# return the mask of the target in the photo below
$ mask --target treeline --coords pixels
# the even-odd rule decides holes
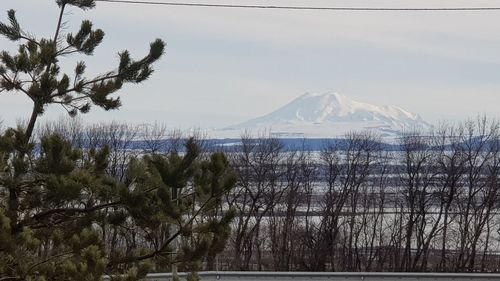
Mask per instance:
[[[335,143],[327,144],[318,154],[300,151],[283,153],[278,139],[260,139],[257,143],[243,139],[243,151],[232,155],[233,167],[238,171],[239,181],[237,192],[227,202],[238,209],[238,217],[234,224],[233,238],[224,256],[225,268],[237,270],[318,271],[428,271],[483,272],[496,271],[500,265],[499,246],[500,145],[498,124],[483,119],[456,126],[442,126],[431,134],[424,135],[416,131],[405,134],[398,140],[401,150],[393,153],[382,149],[379,138],[369,133],[353,133],[346,136],[348,146],[338,149]]]
[[[264,137],[255,138],[248,136],[241,137],[241,144],[232,152],[224,149],[229,162],[238,179],[235,188],[225,196],[220,213],[236,210],[229,242],[222,253],[209,255],[199,269],[214,270],[334,271],[396,271],[489,272],[496,271],[500,264],[500,223],[498,214],[500,210],[500,132],[498,122],[479,119],[456,125],[442,125],[429,134],[415,131],[404,133],[397,141],[400,151],[389,151],[385,149],[380,137],[368,132],[353,133],[346,135],[344,144],[325,141],[322,151],[312,152],[305,149],[286,150],[279,139]],[[75,120],[45,125],[37,130],[40,135],[56,132],[62,135],[76,147],[84,147],[87,152],[93,147],[107,146],[109,150],[108,174],[119,179],[123,177],[128,161],[139,155],[178,152],[184,144],[185,137],[179,132],[169,132],[164,125],[136,126],[115,123],[85,126]],[[132,149],[132,144],[138,138],[148,144],[140,150]],[[195,140],[203,151],[204,143],[201,133]]]

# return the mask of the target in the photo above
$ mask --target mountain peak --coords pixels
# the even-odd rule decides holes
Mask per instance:
[[[300,98],[305,98],[318,97],[335,99],[336,100],[349,99],[348,97],[344,95],[337,92],[329,92],[321,94],[322,93],[311,93],[307,92],[299,97]]]
[[[390,106],[380,106],[357,101],[336,92],[323,93],[325,94],[311,93],[307,93],[298,97],[275,111],[261,117],[253,119],[232,127],[236,129],[256,129],[287,130],[293,129],[295,134],[303,128],[308,127],[324,130],[330,128],[341,127],[345,132],[350,130],[375,129],[382,132],[389,132],[396,133],[406,129],[412,129],[418,127],[427,129],[429,125],[425,122],[417,115],[404,110],[398,107]]]
[[[321,123],[325,121],[325,118],[333,114],[345,114],[349,111],[352,104],[352,100],[338,93],[334,92],[334,93],[319,94],[315,93],[308,93],[303,95],[281,108],[281,113],[284,113],[290,110],[295,111],[295,115],[299,120],[317,123]]]

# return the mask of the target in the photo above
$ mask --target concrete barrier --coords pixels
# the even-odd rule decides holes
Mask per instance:
[[[199,272],[198,274],[202,281],[248,281],[252,280],[267,281],[278,281],[307,280],[314,281],[318,280],[341,281],[430,281],[434,280],[443,281],[450,281],[454,280],[459,281],[463,280],[478,281],[500,281],[500,274],[478,273],[391,273],[369,272],[352,273],[334,272]],[[171,273],[154,273],[147,276],[146,281],[167,281],[172,279]],[[185,273],[180,273],[179,278],[184,279],[186,275]]]

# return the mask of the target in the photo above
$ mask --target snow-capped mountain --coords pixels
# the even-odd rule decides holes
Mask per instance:
[[[394,106],[379,106],[353,100],[346,96],[337,93],[317,94],[306,93],[275,111],[268,114],[224,129],[225,132],[246,130],[254,132],[265,131],[278,136],[317,137],[338,137],[350,131],[372,130],[384,136],[394,136],[405,130],[409,130],[417,128],[425,130],[429,129],[429,125],[419,116]]]

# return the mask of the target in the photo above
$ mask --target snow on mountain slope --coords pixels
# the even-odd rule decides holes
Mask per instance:
[[[317,137],[338,137],[350,131],[373,130],[384,136],[397,136],[401,131],[418,128],[426,130],[430,126],[421,117],[394,106],[379,106],[356,101],[338,93],[316,94],[309,93],[299,97],[275,111],[268,114],[224,129],[225,133],[246,131],[259,132],[267,132],[278,136]]]

